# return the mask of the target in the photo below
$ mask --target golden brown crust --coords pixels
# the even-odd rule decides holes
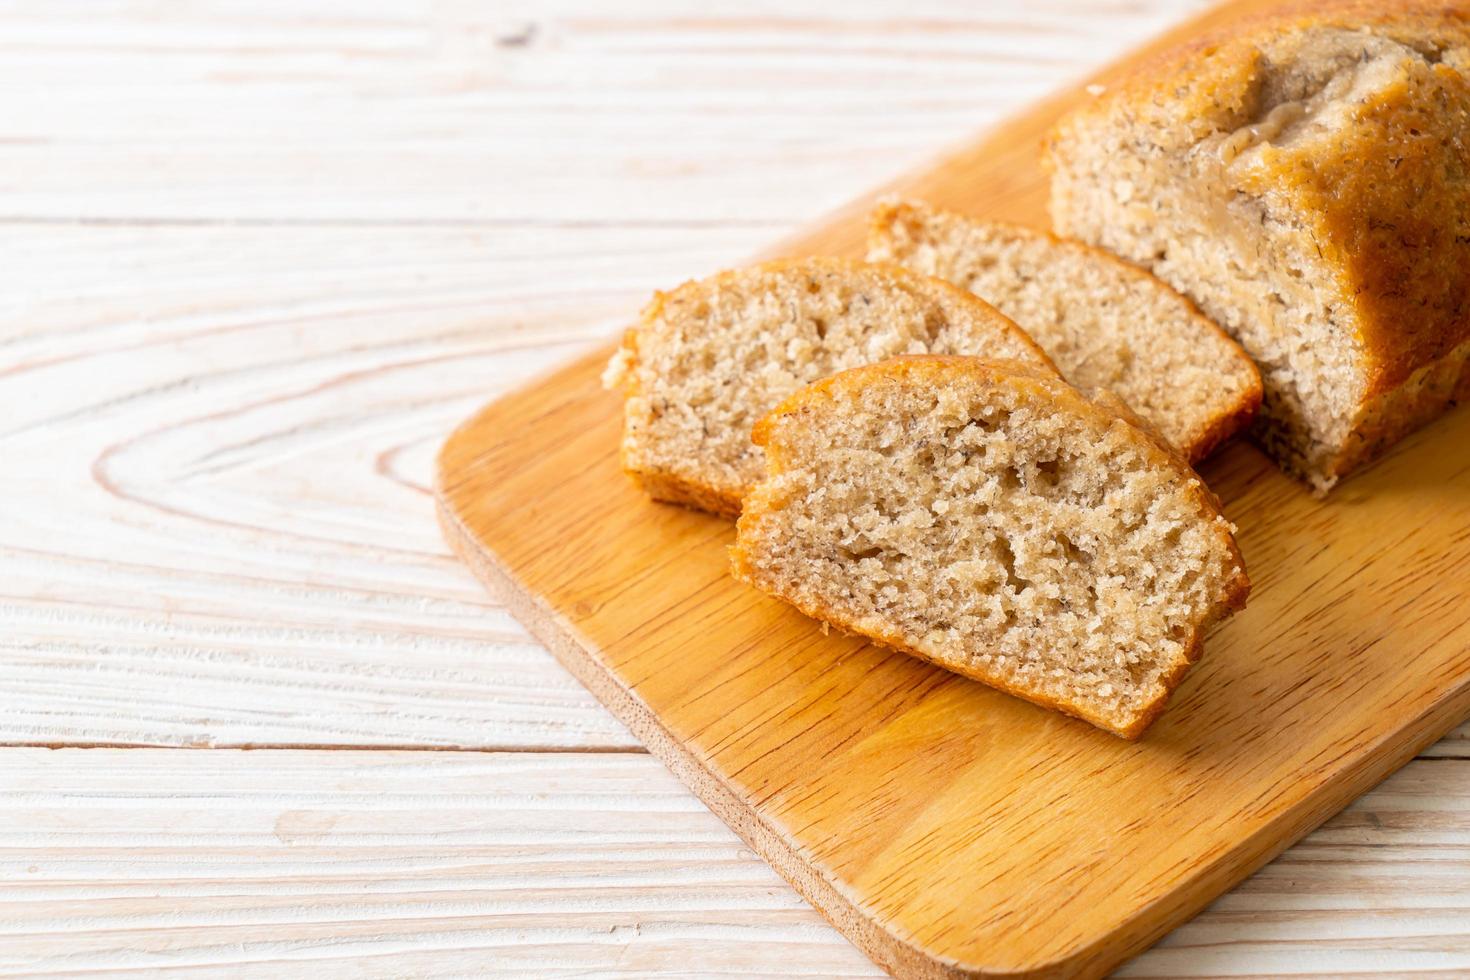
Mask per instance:
[[[1005,229],[1016,235],[1041,239],[1056,248],[1074,250],[1115,269],[1120,275],[1169,295],[1185,308],[1196,328],[1226,346],[1236,354],[1238,371],[1249,375],[1248,385],[1227,409],[1213,416],[1207,426],[1184,444],[1176,447],[1190,464],[1201,462],[1227,440],[1243,432],[1249,427],[1261,405],[1263,394],[1261,378],[1255,363],[1225,331],[1201,312],[1193,301],[1146,270],[1103,249],[1076,239],[1060,237],[1052,232],[1015,223],[987,220],[986,224]],[[877,204],[869,215],[869,242],[891,239],[893,226],[917,219],[914,206],[904,201],[888,200]],[[964,215],[935,208],[933,213],[960,221],[975,220]]]
[[[1258,375],[1256,385],[1240,395],[1229,411],[1217,415],[1209,426],[1201,432],[1185,452],[1185,457],[1192,466],[1202,462],[1228,441],[1238,435],[1247,431],[1254,420],[1262,403],[1263,392]]]
[[[839,373],[814,383],[791,396],[754,426],[753,439],[761,446],[767,445],[775,427],[786,418],[816,409],[833,389],[843,386],[861,386],[880,376],[917,378],[934,385],[943,384],[957,372],[968,373],[985,381],[1034,385],[1056,403],[1058,410],[1090,415],[1108,424],[1119,420],[1135,430],[1139,445],[1153,451],[1156,464],[1178,470],[1189,479],[1202,519],[1220,519],[1219,501],[1168,442],[1134,425],[1135,416],[1120,402],[1109,404],[1091,400],[1057,377],[1016,362],[938,355],[910,355]],[[967,662],[942,660],[906,644],[898,632],[859,627],[831,607],[807,603],[794,596],[773,593],[812,618],[969,677],[1030,702],[1076,717],[1128,740],[1138,739],[1165,707],[1170,696],[1200,654],[1206,628],[1244,606],[1251,587],[1244,561],[1232,536],[1222,529],[1221,536],[1237,571],[1209,619],[1184,640],[1184,650],[1170,673],[1161,679],[1161,693],[1124,727],[1082,705],[1015,688],[1003,676]],[[730,549],[733,576],[759,589],[757,571],[737,532],[737,543]],[[762,519],[765,503],[757,486],[738,522],[737,530]],[[767,477],[779,475],[779,462],[767,456]]]
[[[1281,151],[1258,179],[1293,198],[1298,212],[1316,218],[1316,240],[1327,258],[1343,271],[1338,291],[1344,303],[1356,304],[1360,336],[1367,358],[1367,398],[1393,389],[1422,365],[1439,359],[1470,336],[1470,194],[1463,175],[1470,152],[1470,84],[1460,72],[1444,64],[1427,65],[1396,80],[1393,86],[1359,107],[1348,133],[1331,154]],[[1470,29],[1455,38],[1460,45],[1470,45]]]
[[[1351,106],[1351,121],[1325,148],[1320,140],[1268,148],[1241,187],[1250,193],[1271,197],[1304,222],[1326,266],[1333,270],[1332,290],[1360,344],[1361,398],[1350,438],[1316,481],[1327,486],[1451,404],[1459,376],[1447,378],[1455,350],[1470,340],[1470,47],[1470,4],[1462,0],[1320,0],[1245,19],[1231,28],[1181,46],[1141,66],[1122,83],[1060,121],[1047,142],[1045,166],[1055,170],[1060,149],[1081,126],[1106,125],[1119,115],[1151,126],[1164,150],[1179,149],[1213,131],[1246,123],[1263,66],[1293,36],[1320,28],[1370,32],[1416,50],[1424,57]]]
[[[860,636],[886,648],[917,658],[938,667],[982,683],[1001,692],[1081,720],[1110,733],[1131,741],[1138,739],[1166,705],[1169,696],[1197,657],[1182,659],[1166,681],[1164,693],[1127,726],[1114,725],[1111,719],[1080,705],[1014,686],[1004,676],[981,669],[967,663],[937,658],[905,643],[898,633],[870,628],[858,628],[830,607],[803,602],[799,597],[771,593],[808,617],[828,625],[847,635]],[[759,589],[747,554],[737,545],[731,547],[733,577]],[[1191,652],[1201,646],[1196,637],[1192,642]]]
[[[1372,397],[1364,404],[1356,421],[1348,444],[1335,460],[1329,477],[1340,477],[1378,456],[1399,439],[1441,414],[1445,409],[1470,399],[1470,341],[1467,341],[1437,360],[1425,365],[1397,386]]]
[[[1249,81],[1262,61],[1261,49],[1269,42],[1288,33],[1314,28],[1374,29],[1403,42],[1429,43],[1446,47],[1465,44],[1470,36],[1470,5],[1464,0],[1306,0],[1242,17],[1229,25],[1139,61],[1118,83],[1101,90],[1088,102],[1064,115],[1045,142],[1043,164],[1050,168],[1060,133],[1088,119],[1107,115],[1123,104],[1140,117],[1172,123],[1195,118],[1210,129],[1209,119],[1233,112],[1244,112],[1250,97]],[[1185,127],[1185,140],[1199,135]]]
[[[688,281],[671,291],[658,291],[644,308],[639,325],[628,328],[603,380],[606,386],[622,392],[626,401],[642,393],[638,382],[639,340],[642,333],[660,318],[669,302],[713,294],[740,277],[795,271],[878,275],[914,292],[929,295],[942,304],[963,309],[978,320],[988,321],[1014,347],[1028,352],[1039,370],[1058,373],[1049,356],[1017,325],[980,298],[945,281],[913,272],[896,265],[830,257],[773,260],[748,268],[726,270],[707,279]],[[626,417],[620,457],[623,470],[654,499],[730,517],[739,516],[742,498],[749,488],[716,485],[694,470],[675,472],[640,461],[632,417]]]

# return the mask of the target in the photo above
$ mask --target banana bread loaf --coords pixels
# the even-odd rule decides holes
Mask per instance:
[[[1283,466],[1322,491],[1470,391],[1470,74],[1470,5],[1462,0],[1335,1],[1249,22],[1232,31],[1173,52],[1064,118],[1051,136],[1047,153],[1055,228],[1142,265],[1187,295],[1240,342],[1261,368],[1265,391],[1255,435]]]

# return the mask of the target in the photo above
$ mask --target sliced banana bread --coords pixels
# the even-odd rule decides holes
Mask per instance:
[[[1266,394],[1254,435],[1282,464],[1321,491],[1470,392],[1470,5],[1464,0],[1336,0],[1261,19],[1176,51],[1094,98],[1060,123],[1048,144],[1055,229],[1136,261],[1187,295],[1242,344],[1261,368]]]
[[[738,515],[744,493],[763,473],[760,450],[749,437],[754,423],[802,385],[844,369],[907,353],[979,354],[1023,360],[1051,372],[1051,361],[1019,328],[987,304],[945,282],[898,268],[837,259],[783,260],[725,273],[657,295],[610,362],[604,383],[626,394],[622,465],[653,497],[731,516]]]
[[[1158,429],[1192,463],[1247,426],[1261,402],[1261,382],[1256,367],[1235,342],[1196,310],[1190,301],[1147,272],[1098,249],[1019,226],[982,221],[909,203],[878,206],[871,218],[868,256],[871,261],[888,261],[947,280],[980,296],[1020,325],[1048,353],[1069,381],[1085,389],[1109,388]]]
[[[1173,449],[1109,408],[1087,398],[1052,374],[1019,364],[960,357],[902,357],[838,374],[795,393],[755,427],[754,439],[765,448],[767,476],[747,497],[731,559],[735,576],[827,622],[1133,739],[1144,731],[1199,653],[1205,627],[1243,605],[1250,586],[1229,525],[1211,494]]]

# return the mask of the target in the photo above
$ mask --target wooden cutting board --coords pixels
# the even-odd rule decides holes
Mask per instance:
[[[1099,975],[1160,937],[1470,715],[1470,410],[1453,411],[1319,503],[1246,444],[1229,446],[1200,470],[1234,519],[1255,587],[1249,608],[1218,630],[1167,712],[1139,744],[1129,743],[859,639],[824,633],[814,622],[728,578],[729,522],[646,500],[617,469],[621,403],[597,379],[609,351],[600,351],[484,409],[449,438],[440,458],[438,499],[445,536],[481,578],[638,737],[860,948],[893,973],[906,976]],[[1036,163],[1039,137],[1081,88],[1043,103],[986,137],[890,187],[959,210],[1044,224],[1044,184]],[[774,253],[858,253],[866,198]],[[1269,5],[1241,1],[1216,9],[1172,38],[1199,33],[1205,24]]]

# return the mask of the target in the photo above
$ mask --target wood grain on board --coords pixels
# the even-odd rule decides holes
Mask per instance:
[[[1457,411],[1415,435],[1321,503],[1245,445],[1232,445],[1201,468],[1234,522],[1256,586],[1249,609],[1215,633],[1166,715],[1136,746],[854,638],[828,635],[795,612],[733,582],[727,574],[728,523],[646,501],[617,471],[620,404],[596,379],[606,352],[598,352],[487,408],[452,435],[440,458],[441,519],[450,542],[499,596],[679,776],[876,962],[905,976],[1101,973],[1143,948],[1406,761],[1470,712],[1470,604],[1460,580],[1470,561],[1470,459],[1447,449],[1470,441],[1470,414]],[[1042,223],[1036,138],[1070,99],[1059,96],[898,186],[940,205]],[[862,204],[776,249],[788,252],[852,252],[858,244]],[[1264,4],[1230,5],[1229,15]]]

